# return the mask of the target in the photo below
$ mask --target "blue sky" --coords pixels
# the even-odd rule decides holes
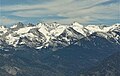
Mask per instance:
[[[22,22],[26,24],[29,23],[37,23],[45,21],[43,22],[49,23],[56,22],[64,24],[72,23],[72,22],[76,21],[82,24],[105,24],[110,25],[116,23],[120,23],[120,0],[0,0],[0,25],[10,25],[14,24],[18,22]]]

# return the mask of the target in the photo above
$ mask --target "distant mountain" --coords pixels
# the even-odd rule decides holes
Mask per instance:
[[[51,24],[43,23],[39,23],[36,25],[31,24],[25,25],[22,23],[20,22],[14,25],[9,28],[3,27],[5,26],[0,26],[0,40],[9,45],[15,47],[19,47],[21,45],[26,45],[30,47],[33,47],[38,49],[45,48],[45,47],[52,46],[59,47],[59,45],[63,47],[68,46],[77,41],[83,38],[86,38],[94,33],[99,33],[96,35],[99,35],[108,40],[109,40],[114,43],[114,40],[119,46],[120,44],[120,24],[115,24],[111,26],[94,25],[83,26],[77,22],[72,23],[74,24],[67,25],[63,25],[56,23],[57,22]]]
[[[107,70],[106,69],[104,73],[101,68],[98,67],[102,67],[103,63],[104,64],[103,68],[105,67],[108,71],[108,72],[112,70],[108,68],[106,68],[108,63],[104,61],[109,61],[112,62],[112,61],[109,57],[114,58],[114,54],[120,52],[120,24],[115,24],[111,26],[96,25],[92,25],[84,26],[76,22],[73,23],[68,25],[64,25],[56,23],[56,22],[51,24],[43,23],[39,23],[36,25],[31,24],[25,25],[20,22],[16,24],[9,28],[3,27],[5,26],[0,26],[0,76],[48,76],[46,75],[53,76],[76,76],[85,75],[89,76],[96,74],[96,71],[98,70],[99,74],[103,72],[103,76],[107,74]],[[96,69],[94,71],[94,67],[96,68],[97,65],[98,69],[96,70]],[[114,65],[118,65],[117,61]],[[117,73],[116,75],[113,76],[117,76]],[[99,63],[100,65],[97,64]],[[90,69],[91,71],[88,70]],[[102,76],[101,74],[99,75]]]

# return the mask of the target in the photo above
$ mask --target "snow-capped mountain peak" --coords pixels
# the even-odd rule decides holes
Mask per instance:
[[[5,26],[0,26],[0,31],[7,29],[5,27]]]
[[[74,22],[72,23],[73,27],[75,27],[73,26],[83,28],[83,24],[82,26],[81,24],[77,22]]]
[[[19,22],[15,24],[11,27],[9,28],[20,28],[24,27],[24,24],[21,22]]]
[[[99,27],[101,26],[95,25],[89,25],[85,27],[85,28],[89,30],[90,33],[98,32],[102,32],[104,30]]]
[[[77,22],[74,22],[71,27],[78,32],[85,36],[89,33],[86,33],[89,31],[85,28],[84,27],[84,26]]]
[[[20,46],[22,44],[32,47],[36,47],[35,48],[39,47],[50,46],[52,45],[57,46],[61,45],[63,46],[67,46],[74,42],[74,41],[79,40],[85,37],[85,38],[90,36],[92,34],[96,32],[97,33],[96,36],[99,35],[101,36],[99,37],[102,37],[106,39],[111,40],[111,37],[114,41],[115,39],[115,42],[120,43],[119,41],[120,39],[120,24],[115,24],[112,26],[108,26],[94,25],[90,25],[86,26],[82,25],[77,22],[72,23],[74,24],[69,25],[65,24],[67,25],[59,24],[55,22],[55,23],[48,24],[46,23],[40,23],[36,25],[32,26],[34,25],[25,25],[22,23],[18,23],[9,28],[3,27],[5,26],[0,26],[0,40],[4,41],[9,45],[11,45],[15,47]]]
[[[7,32],[7,28],[4,26],[0,26],[0,35],[1,35]]]
[[[120,31],[120,24],[118,23],[111,26],[105,27],[102,29],[107,32],[110,31]]]

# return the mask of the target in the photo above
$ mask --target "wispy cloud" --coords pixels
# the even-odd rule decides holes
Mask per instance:
[[[6,25],[15,24],[13,23],[19,22],[19,20],[11,19],[4,16],[1,16],[0,19],[0,25]]]
[[[120,14],[119,1],[117,0],[67,0],[63,1],[59,0],[50,0],[48,3],[47,0],[46,1],[46,3],[25,4],[11,5],[1,6],[0,10],[6,12],[10,12],[9,15],[19,17],[30,18],[28,17],[33,18],[37,17],[36,18],[40,17],[41,18],[45,18],[43,19],[47,22],[53,21],[52,22],[54,21],[62,23],[67,23],[75,21],[78,21],[82,23],[87,23],[95,21],[101,19],[118,19],[120,18],[119,12]],[[40,2],[42,0],[36,0]]]

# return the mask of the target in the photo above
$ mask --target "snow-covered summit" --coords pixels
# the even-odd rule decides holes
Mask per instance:
[[[116,24],[115,24],[110,27],[110,31],[116,31],[114,30],[119,31],[120,31],[120,24],[118,23]]]
[[[75,22],[72,23],[73,27],[77,27],[84,28],[82,27],[84,26],[79,23],[75,21]]]
[[[101,37],[103,37],[107,39],[107,38],[109,39],[113,38],[117,43],[117,40],[119,44],[120,37],[119,32],[120,34],[120,24],[115,24],[111,26],[92,25],[85,26],[80,24],[81,23],[75,22],[74,22],[71,24],[66,25],[68,24],[63,25],[65,24],[60,24],[55,22],[50,24],[46,23],[39,23],[36,25],[30,24],[26,25],[20,22],[16,24],[9,28],[3,27],[5,26],[0,26],[0,35],[3,40],[4,41],[9,45],[11,45],[15,47],[19,46],[20,45],[24,45],[22,44],[32,47],[42,47],[52,45],[56,46],[59,45],[63,45],[65,46],[70,45],[68,44],[75,42],[73,41],[75,40],[79,40],[85,37],[87,37],[96,32],[98,32],[97,35],[101,35]],[[72,40],[73,42],[71,42]]]
[[[4,26],[0,26],[0,31],[2,31],[6,29],[6,27]]]
[[[24,24],[21,22],[19,22],[15,24],[11,27],[9,28],[20,28],[24,27]]]
[[[7,32],[7,28],[4,26],[0,26],[0,36],[3,36],[1,35]]]

